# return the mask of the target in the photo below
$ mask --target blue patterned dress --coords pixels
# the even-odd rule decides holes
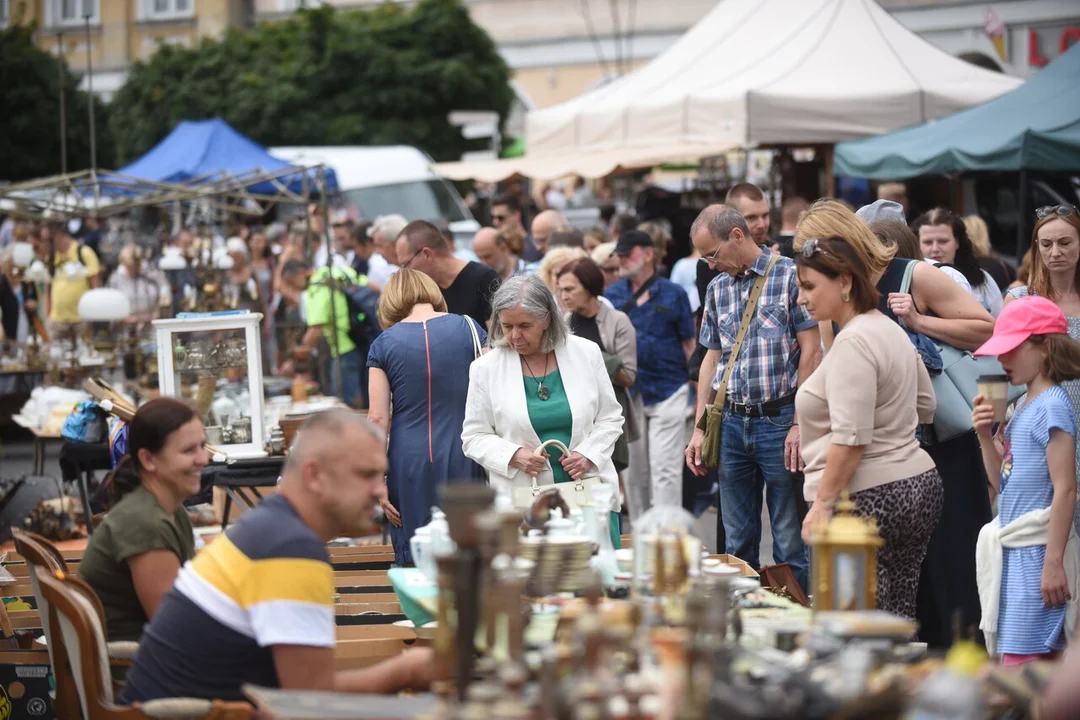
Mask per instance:
[[[429,523],[432,507],[438,505],[437,488],[446,481],[483,481],[485,477],[480,467],[464,455],[461,438],[469,380],[469,367],[474,358],[474,345],[468,325],[472,320],[451,313],[422,322],[399,322],[373,340],[366,365],[382,369],[390,382],[392,411],[388,449],[389,469],[387,476],[389,500],[401,514],[402,528],[391,527],[390,535],[398,566],[413,565],[409,542],[417,527]],[[481,344],[486,344],[486,332],[477,326]]]
[[[1004,527],[1026,513],[1049,507],[1053,499],[1053,487],[1049,473],[1046,452],[1052,429],[1059,429],[1075,437],[1076,424],[1069,396],[1063,388],[1056,386],[1041,393],[1016,412],[1008,426],[1000,476],[999,523]],[[1040,590],[1046,545],[1003,549],[1003,560],[998,625],[997,652],[1013,654],[1042,654],[1063,648],[1066,606],[1045,608]]]

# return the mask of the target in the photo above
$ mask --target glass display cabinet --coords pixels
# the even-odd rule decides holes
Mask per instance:
[[[260,323],[262,314],[246,312],[189,314],[175,319],[156,320],[153,324],[156,331],[159,386],[162,395],[187,399],[196,405],[206,427],[207,444],[221,450],[231,458],[265,457],[265,428]]]

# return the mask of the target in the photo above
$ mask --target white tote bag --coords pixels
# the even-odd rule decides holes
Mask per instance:
[[[512,494],[514,507],[523,510],[529,509],[540,494],[553,489],[558,491],[568,506],[572,509],[593,504],[589,490],[593,486],[603,482],[597,475],[591,475],[569,482],[538,485],[535,476],[531,479],[531,487],[515,487]],[[546,447],[552,446],[560,450],[563,456],[570,456],[570,451],[560,440],[552,439],[543,443],[535,451],[535,456],[541,456]]]

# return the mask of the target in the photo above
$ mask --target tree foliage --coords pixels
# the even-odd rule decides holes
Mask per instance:
[[[461,0],[421,0],[412,11],[388,3],[369,10],[337,11],[328,7],[301,11],[285,21],[261,24],[247,31],[231,30],[220,40],[204,39],[195,49],[164,44],[147,63],[136,64],[110,107],[111,128],[122,162],[132,161],[161,140],[179,121],[220,117],[262,145],[415,145],[439,160],[455,159],[471,147],[447,121],[448,112],[455,109],[494,110],[505,119],[512,100],[508,70],[487,33],[473,23]]]
[[[72,72],[64,61],[34,45],[35,24],[13,23],[10,27],[0,30],[0,156],[0,179],[14,182],[61,173],[60,87],[64,89],[67,123],[67,166],[69,171],[85,169],[90,165],[88,94],[77,89],[81,78]],[[98,167],[109,167],[112,161],[106,109],[101,102],[95,102]]]

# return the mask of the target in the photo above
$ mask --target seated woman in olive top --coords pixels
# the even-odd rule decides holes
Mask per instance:
[[[202,468],[208,464],[203,425],[194,408],[180,400],[164,397],[149,401],[137,411],[128,427],[128,454],[122,458],[107,483],[114,505],[90,538],[78,574],[94,589],[104,606],[109,641],[137,641],[175,579],[182,565],[194,556],[194,533],[182,501],[199,491]]]

